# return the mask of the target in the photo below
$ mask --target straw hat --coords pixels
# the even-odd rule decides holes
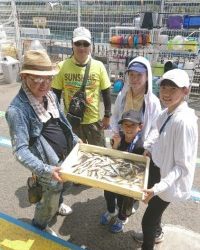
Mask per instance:
[[[54,68],[52,63],[46,51],[42,50],[30,50],[25,53],[22,67],[21,74],[26,73],[26,74],[39,75],[44,76],[53,75],[57,74],[57,72]]]

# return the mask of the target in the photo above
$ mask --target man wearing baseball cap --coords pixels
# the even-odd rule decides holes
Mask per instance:
[[[73,37],[72,39],[73,43],[80,41],[87,41],[90,45],[91,43],[91,34],[89,30],[84,27],[79,27],[75,29],[74,29],[73,33]]]
[[[148,206],[142,220],[142,226],[143,234],[139,233],[133,234],[136,241],[142,242],[142,250],[150,250],[154,249],[154,244],[163,241],[163,235],[161,223],[162,214],[171,202],[176,202],[185,201],[189,199],[194,178],[195,166],[197,154],[198,140],[198,134],[197,117],[194,110],[188,107],[188,105],[185,99],[189,92],[190,83],[188,75],[185,70],[177,69],[173,69],[164,74],[160,81],[160,97],[161,101],[166,108],[160,115],[157,121],[157,125],[159,132],[159,137],[150,149],[153,163],[150,167],[148,189],[144,190],[145,196],[144,202],[148,204]]]
[[[83,142],[100,146],[105,146],[103,129],[108,128],[110,123],[111,109],[110,81],[103,63],[91,57],[91,46],[92,40],[90,31],[84,27],[79,27],[73,30],[72,45],[73,53],[71,57],[58,64],[59,72],[53,80],[52,85],[53,90],[57,95],[60,101],[62,90],[64,93],[64,101],[66,112],[68,112],[70,101],[76,92],[81,88],[83,81],[85,71],[89,61],[92,62],[91,63],[85,89],[86,97],[86,107],[82,121],[80,125],[76,127],[72,126],[75,133],[81,138]],[[104,106],[104,115],[102,121],[100,117],[100,95],[102,94]]]

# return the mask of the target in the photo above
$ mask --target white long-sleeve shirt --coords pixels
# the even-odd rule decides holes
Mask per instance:
[[[169,202],[184,200],[190,198],[190,192],[192,187],[194,176],[197,153],[198,141],[198,134],[197,117],[195,114],[193,109],[189,108],[187,103],[184,102],[176,108],[173,113],[170,119],[167,123],[156,142],[152,147],[152,159],[155,164],[160,168],[161,177],[161,181],[153,186],[153,191],[154,189],[154,194],[159,196],[163,200]],[[168,117],[167,109],[159,116],[157,123],[158,129],[159,131],[162,126]]]

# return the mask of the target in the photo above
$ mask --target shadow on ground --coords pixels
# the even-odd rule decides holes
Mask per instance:
[[[19,188],[18,188],[15,193],[15,194],[17,197],[19,201],[19,206],[22,208],[30,207],[31,205],[29,201],[28,200],[28,190],[27,186],[23,186]]]
[[[137,247],[135,242],[132,237],[134,231],[130,231],[122,233],[114,234],[110,232],[110,226],[102,226],[99,222],[99,218],[101,213],[105,211],[104,205],[105,201],[103,197],[101,196],[94,199],[90,199],[86,202],[79,202],[75,203],[72,207],[74,212],[69,216],[65,217],[61,226],[58,233],[62,236],[70,238],[69,241],[80,246],[83,245],[87,247],[87,249],[104,250],[113,250],[111,249],[120,250],[124,249],[129,250],[133,250]]]

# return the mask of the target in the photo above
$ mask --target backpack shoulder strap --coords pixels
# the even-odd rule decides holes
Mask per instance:
[[[85,72],[82,84],[81,88],[84,92],[86,84],[86,83],[88,79],[89,73],[91,62],[91,58],[90,58],[86,66]]]

